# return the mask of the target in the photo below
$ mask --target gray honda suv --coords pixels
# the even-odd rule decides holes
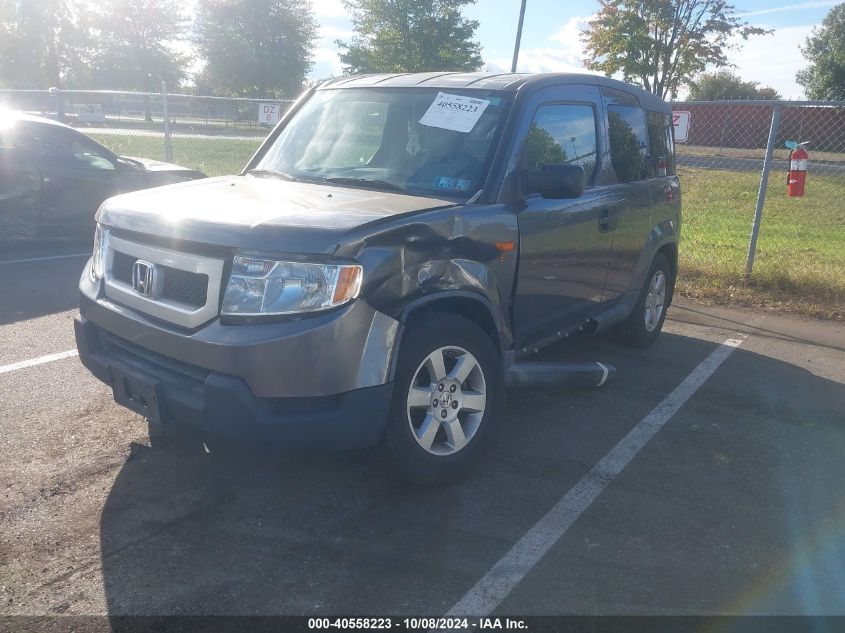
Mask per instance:
[[[591,75],[427,73],[354,77],[331,80],[302,94],[239,175],[195,181],[121,195],[105,200],[98,212],[94,252],[80,279],[80,317],[75,324],[81,362],[112,388],[116,401],[147,418],[153,431],[186,425],[199,429],[211,446],[240,438],[302,449],[355,448],[381,444],[401,473],[416,482],[442,482],[465,472],[494,437],[506,386],[538,349],[572,335],[587,335],[613,328],[624,343],[642,348],[654,342],[661,329],[676,281],[681,192],[675,172],[671,109],[658,97],[621,82]]]

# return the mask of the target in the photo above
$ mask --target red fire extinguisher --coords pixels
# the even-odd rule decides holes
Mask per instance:
[[[788,188],[788,197],[804,197],[807,169],[809,156],[803,144],[799,143],[797,148],[791,151],[789,158],[790,163],[787,182]]]

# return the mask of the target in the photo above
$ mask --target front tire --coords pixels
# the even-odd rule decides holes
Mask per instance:
[[[480,457],[493,438],[503,399],[503,376],[501,359],[491,338],[474,323],[457,315],[436,313],[410,328],[405,335],[399,354],[394,393],[384,443],[389,460],[406,480],[417,484],[436,486],[462,477]]]
[[[674,272],[667,258],[661,252],[655,256],[646,278],[646,282],[643,287],[636,305],[626,320],[620,323],[617,331],[621,342],[628,346],[636,348],[645,348],[650,346],[655,342],[661,331],[666,317],[666,313],[671,302],[675,279]]]

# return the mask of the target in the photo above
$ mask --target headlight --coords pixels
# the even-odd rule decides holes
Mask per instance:
[[[105,263],[105,259],[108,240],[108,231],[101,231],[99,225],[95,229],[93,251],[90,273],[92,278],[95,282],[100,280],[104,276]]]
[[[332,265],[259,259],[250,257],[235,256],[231,274],[223,301],[222,314],[247,316],[292,314],[317,311],[341,305],[357,297],[360,290],[362,279],[362,268],[357,265]]]

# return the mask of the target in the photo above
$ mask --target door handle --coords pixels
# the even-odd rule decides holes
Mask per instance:
[[[598,228],[599,232],[604,233],[613,231],[615,228],[615,213],[612,213],[610,209],[604,209],[599,213],[598,224]]]

